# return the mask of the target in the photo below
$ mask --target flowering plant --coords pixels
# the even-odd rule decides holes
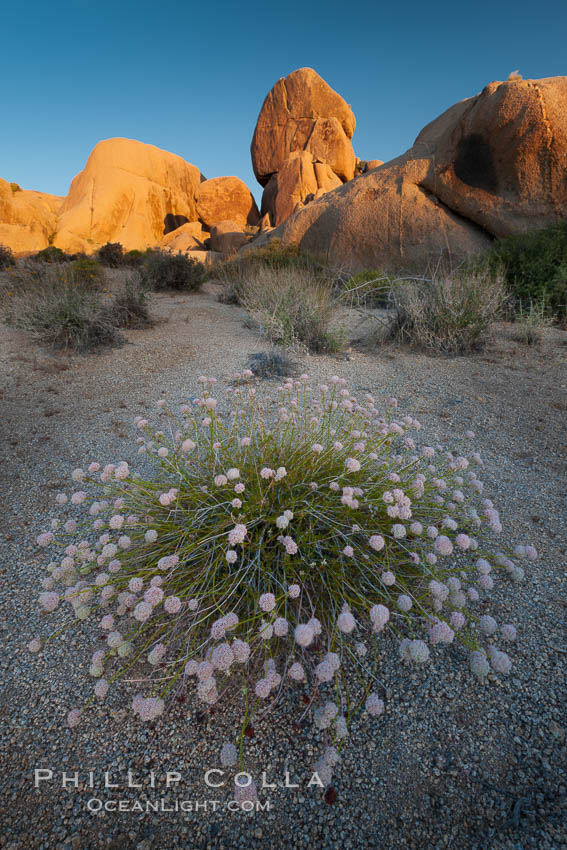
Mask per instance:
[[[131,709],[145,722],[161,715],[168,701],[195,682],[198,697],[207,707],[235,696],[244,702],[240,741],[225,743],[220,756],[225,766],[242,757],[245,724],[283,696],[289,686],[302,688],[316,728],[325,731],[326,747],[316,767],[323,782],[328,783],[353,717],[363,707],[369,715],[380,715],[385,707],[377,689],[377,663],[385,629],[397,636],[401,658],[411,664],[425,664],[433,647],[459,640],[469,653],[471,671],[482,679],[490,672],[508,673],[512,661],[494,642],[497,632],[507,642],[515,639],[515,627],[474,611],[481,594],[491,591],[495,573],[501,570],[519,582],[525,573],[513,558],[536,558],[532,545],[491,553],[490,538],[502,529],[497,509],[482,495],[481,456],[463,445],[475,435],[471,431],[454,450],[416,444],[420,423],[410,416],[396,417],[396,399],[382,417],[371,394],[360,404],[338,376],[314,390],[305,376],[282,383],[275,398],[258,399],[246,371],[228,391],[230,403],[223,413],[212,393],[215,379],[202,377],[200,396],[174,413],[163,400],[157,401],[163,425],[156,431],[144,417],[136,417],[138,453],[155,468],[146,478],[132,472],[126,462],[75,470],[72,477],[81,489],[55,497],[64,510],[78,511],[39,536],[38,544],[58,553],[48,566],[39,600],[47,612],[66,602],[74,612],[73,623],[94,619],[106,643],[92,655],[90,673],[96,680],[92,700],[103,700],[114,682],[137,665],[148,683],[144,693],[135,695]],[[69,726],[79,724],[84,708],[69,711]],[[37,653],[43,645],[37,637],[28,646]]]

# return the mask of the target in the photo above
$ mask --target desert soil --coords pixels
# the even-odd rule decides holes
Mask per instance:
[[[541,553],[520,585],[499,581],[487,609],[502,621],[516,623],[519,639],[510,652],[515,665],[507,678],[491,674],[483,686],[471,677],[463,651],[452,646],[434,654],[431,664],[411,670],[399,662],[393,644],[386,643],[381,676],[387,708],[384,717],[357,722],[335,777],[336,801],[326,802],[317,788],[306,787],[314,760],[311,730],[294,731],[283,707],[275,719],[282,734],[274,735],[271,722],[258,723],[246,746],[248,762],[279,787],[261,792],[272,808],[254,814],[230,813],[223,807],[229,789],[206,789],[203,770],[217,766],[220,746],[238,727],[228,712],[199,723],[199,708],[191,695],[150,728],[121,711],[133,684],[92,710],[76,731],[67,729],[64,715],[93,688],[87,670],[94,635],[87,625],[73,637],[56,640],[42,656],[30,656],[25,647],[31,637],[51,631],[38,611],[37,598],[44,562],[33,541],[54,514],[55,492],[68,489],[71,469],[93,459],[137,463],[133,416],[153,413],[160,396],[175,406],[197,392],[198,375],[215,375],[220,385],[246,366],[250,355],[268,348],[238,308],[217,303],[213,284],[197,295],[156,295],[154,310],[160,321],[150,330],[127,331],[125,347],[87,356],[51,355],[17,331],[0,328],[1,439],[2,443],[1,583],[4,678],[0,695],[3,803],[0,818],[1,848],[121,848],[432,848],[564,848],[566,792],[565,638],[565,571],[567,543],[565,501],[567,334],[553,329],[538,349],[515,343],[511,326],[501,325],[482,353],[449,359],[386,346],[375,350],[359,344],[343,356],[294,356],[299,369],[319,381],[340,373],[354,393],[371,392],[379,402],[397,395],[401,412],[417,415],[432,442],[445,441],[473,427],[485,462],[485,492],[501,509],[506,535],[516,542],[532,541]],[[90,798],[131,800],[144,794],[150,799],[221,800],[217,811],[92,814],[86,806]],[[147,778],[153,769],[158,777],[156,789],[104,791],[102,773],[107,769],[123,781],[128,769]],[[184,785],[168,793],[161,782],[166,769],[183,771]],[[55,779],[34,790],[35,768],[51,768]],[[79,788],[61,788],[61,772],[80,771]],[[299,789],[281,788],[286,768]],[[258,392],[275,388],[275,381],[257,379]],[[95,770],[95,790],[87,788],[88,770]]]

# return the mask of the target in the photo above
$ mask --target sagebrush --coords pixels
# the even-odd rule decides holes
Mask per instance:
[[[430,280],[403,280],[392,287],[391,296],[396,312],[391,334],[399,340],[434,352],[448,354],[465,354],[480,346],[487,331],[500,314],[506,298],[506,290],[502,275],[485,267],[476,269],[462,269],[451,272],[440,271]]]
[[[225,303],[236,304],[242,303],[242,288],[250,277],[256,279],[262,271],[272,272],[306,272],[312,276],[334,283],[334,277],[321,258],[300,250],[298,246],[282,244],[280,240],[274,238],[265,247],[251,248],[232,259],[216,265],[206,275],[223,282],[223,292],[220,299]]]
[[[63,283],[53,288],[48,288],[14,296],[5,313],[5,322],[9,325],[29,332],[41,343],[58,350],[73,350],[84,352],[99,347],[118,344],[121,340],[111,315],[102,303],[100,295],[93,291]]]
[[[118,268],[124,263],[124,254],[122,244],[117,242],[115,243],[108,242],[100,248],[97,253],[98,260],[101,264],[110,268]]]
[[[0,289],[0,299],[3,321],[7,324],[30,333],[37,341],[56,350],[85,352],[103,347],[121,344],[122,340],[117,328],[138,328],[151,324],[148,306],[148,292],[141,286],[137,272],[123,271],[115,284],[113,292],[101,289],[105,279],[100,265],[90,257],[62,264],[28,261],[9,271]]]
[[[145,254],[140,270],[143,286],[147,289],[156,291],[165,290],[197,291],[202,285],[204,278],[204,269],[201,263],[180,253],[172,254],[156,250]]]
[[[341,334],[330,327],[335,307],[333,288],[329,283],[310,271],[298,268],[278,269],[250,269],[240,288],[240,302],[248,311],[270,343],[290,347],[300,347],[316,353],[338,351],[343,343]]]

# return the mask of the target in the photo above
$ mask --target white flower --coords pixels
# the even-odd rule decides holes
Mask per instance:
[[[305,647],[311,644],[314,638],[314,634],[313,630],[311,626],[307,624],[299,624],[295,629],[294,636],[297,643],[301,646]]]

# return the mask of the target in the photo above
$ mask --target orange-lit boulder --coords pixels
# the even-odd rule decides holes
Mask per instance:
[[[44,249],[48,246],[56,228],[57,213],[64,199],[61,197],[34,191],[20,189],[16,184],[12,184],[0,179],[0,244],[10,247],[15,254],[34,252]]]
[[[196,197],[197,213],[199,218],[206,226],[211,227],[218,222],[229,219],[233,220],[243,227],[247,225],[257,225],[260,217],[256,203],[252,194],[244,182],[235,176],[212,178],[201,183],[198,189]]]
[[[200,222],[187,222],[164,236],[158,244],[159,248],[176,253],[179,251],[185,252],[195,250],[205,250],[204,240],[210,235],[203,230]]]
[[[292,152],[304,150],[311,152],[314,158],[327,163],[343,182],[354,177],[355,157],[351,142],[356,124],[355,118],[349,105],[312,68],[300,68],[276,83],[268,94],[260,111],[251,146],[251,153],[254,172],[261,185],[265,186],[272,174],[279,171]]]
[[[200,183],[205,179],[198,169],[178,156],[148,144],[123,138],[115,138],[99,142],[90,154],[84,170],[72,180],[69,193],[61,209],[54,244],[67,252],[83,250],[90,253],[106,242],[120,242],[126,250],[143,248],[156,245],[166,233],[188,221],[196,221],[198,217],[195,199]]]

